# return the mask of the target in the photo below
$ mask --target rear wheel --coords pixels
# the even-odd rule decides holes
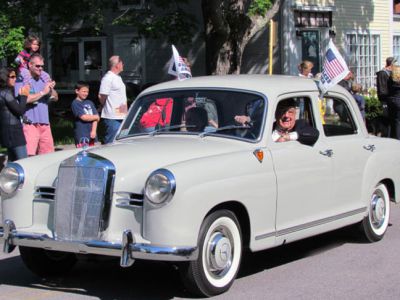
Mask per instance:
[[[372,194],[369,204],[369,212],[368,214],[361,223],[361,228],[365,236],[368,241],[373,242],[378,241],[382,239],[387,229],[389,223],[390,211],[390,199],[388,191],[384,184],[378,184],[375,188]]]
[[[41,277],[47,278],[51,277],[60,276],[66,274],[74,266],[77,261],[75,254],[63,252],[55,251],[43,250],[45,249],[26,247],[20,246],[19,249],[22,260],[29,270]]]
[[[239,223],[236,217],[231,211],[225,210],[221,210],[213,213],[206,217],[201,227],[199,238],[199,255],[198,259],[187,264],[182,270],[183,280],[190,291],[198,295],[207,296],[213,296],[227,291],[233,283],[235,279],[239,269],[242,253],[242,237]]]

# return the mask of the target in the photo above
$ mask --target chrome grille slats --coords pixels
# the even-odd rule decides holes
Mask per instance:
[[[115,199],[116,203],[116,206],[121,208],[128,207],[142,207],[143,205],[143,200],[144,196],[143,194],[139,194],[128,192],[123,192],[119,191],[114,193],[116,195]]]
[[[82,152],[77,155],[65,161],[60,165],[57,185],[55,207],[55,233],[58,240],[85,241],[99,239],[101,231],[105,229],[108,219],[110,196],[115,169],[111,163],[103,158],[88,153]]]
[[[34,201],[53,202],[55,198],[55,195],[56,191],[55,187],[45,186],[36,186],[35,189],[33,202]]]

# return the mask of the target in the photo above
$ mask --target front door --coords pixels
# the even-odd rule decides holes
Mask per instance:
[[[312,73],[315,75],[320,72],[321,68],[320,63],[320,31],[318,30],[305,30],[303,31],[302,32],[302,41],[301,45],[302,49],[302,61],[307,60],[312,62],[314,66],[313,65]]]
[[[333,165],[332,160],[329,156],[324,154],[327,150],[326,143],[320,133],[320,137],[315,144],[311,146],[303,144],[297,141],[282,142],[272,142],[270,148],[277,178],[277,206],[276,229],[278,241],[280,237],[287,236],[292,233],[297,236],[306,229],[311,228],[316,224],[323,221],[332,215],[332,211],[335,206],[334,200],[332,197]],[[311,126],[316,127],[316,121],[320,122],[319,113],[316,107],[311,106],[311,97],[306,97],[292,97],[298,105],[298,115],[297,119],[301,119],[306,122]]]
[[[73,38],[66,38],[61,41],[50,41],[48,45],[49,49],[49,65],[48,71],[52,77],[57,83],[57,88],[58,92],[68,91],[74,93],[74,87],[77,81],[81,80],[89,82],[100,82],[103,74],[107,71],[106,44],[106,37],[75,37]]]

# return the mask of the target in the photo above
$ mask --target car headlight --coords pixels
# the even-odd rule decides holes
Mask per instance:
[[[176,188],[176,184],[174,175],[169,171],[165,169],[160,169],[151,173],[146,182],[145,189],[145,195],[148,200],[152,203],[156,205],[164,204],[171,200],[175,192]]]
[[[25,178],[23,169],[19,164],[10,162],[7,165],[1,172],[0,175],[0,187],[1,191],[7,194],[10,194],[14,192],[19,188],[21,187],[24,182],[24,178]]]

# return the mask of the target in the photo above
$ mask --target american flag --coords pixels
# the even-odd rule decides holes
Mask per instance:
[[[320,90],[322,95],[326,93],[329,89],[343,79],[349,72],[346,62],[340,54],[333,42],[330,40],[326,54],[322,72],[320,80],[318,84]]]
[[[332,50],[331,49],[327,49],[329,50],[326,53],[326,58],[324,63],[323,70],[328,74],[330,78],[333,78],[337,76],[343,72],[344,70],[344,68],[336,57]]]
[[[168,74],[170,74],[177,77],[178,80],[183,80],[191,78],[192,76],[190,68],[185,62],[183,58],[179,54],[177,50],[173,44],[172,46],[172,50],[173,54],[170,63],[168,71]]]

